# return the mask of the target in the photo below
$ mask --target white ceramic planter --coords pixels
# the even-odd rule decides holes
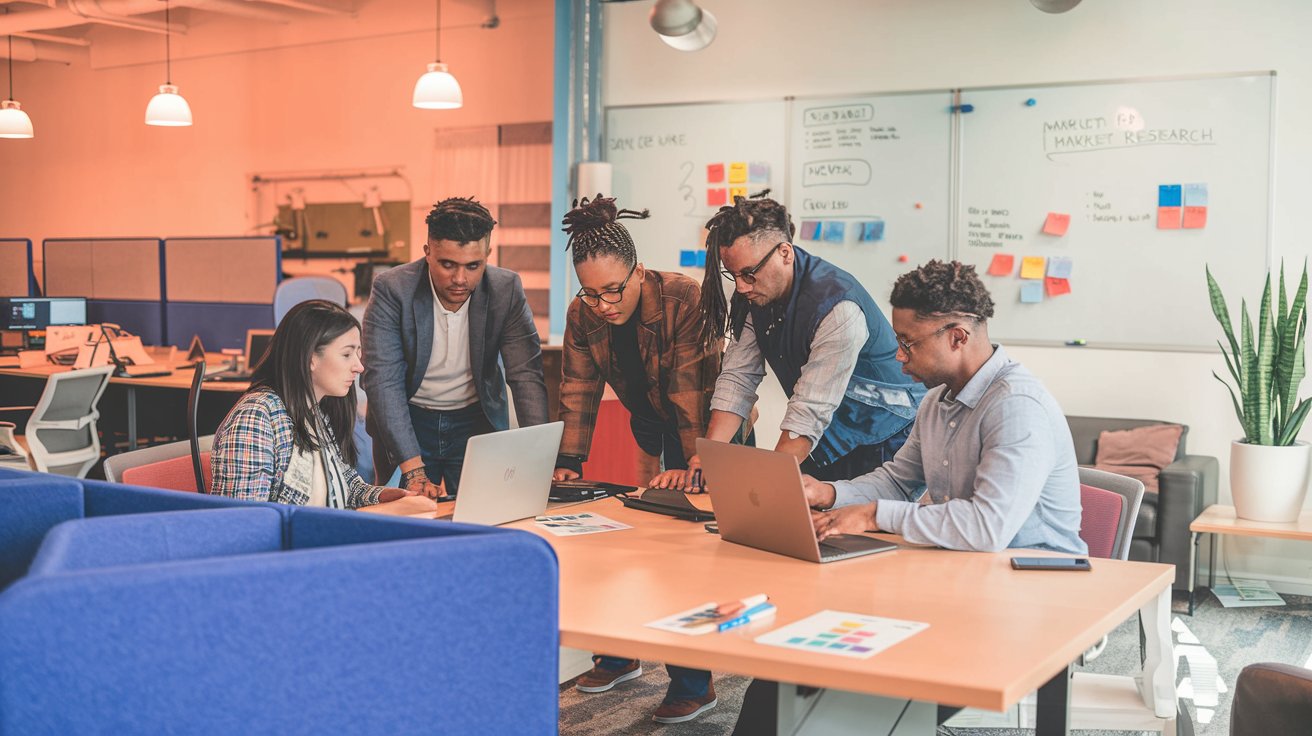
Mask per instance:
[[[1241,441],[1233,441],[1230,462],[1231,492],[1238,517],[1246,520],[1272,522],[1292,522],[1297,520],[1301,512],[1308,488],[1310,461],[1312,457],[1312,445],[1301,441],[1291,446],[1268,446],[1247,444]]]

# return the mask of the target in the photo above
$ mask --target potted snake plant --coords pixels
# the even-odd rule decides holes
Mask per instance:
[[[1278,302],[1273,305],[1270,278],[1268,274],[1260,304],[1256,331],[1245,302],[1241,300],[1240,337],[1236,339],[1225,299],[1210,270],[1205,268],[1212,311],[1223,329],[1228,346],[1218,341],[1234,386],[1213,372],[1214,377],[1228,387],[1244,436],[1232,442],[1230,464],[1231,491],[1238,518],[1271,522],[1296,522],[1303,506],[1309,479],[1309,463],[1312,447],[1296,438],[1312,406],[1309,399],[1298,400],[1298,388],[1305,375],[1304,343],[1308,317],[1307,307],[1308,275],[1306,262],[1299,286],[1291,303],[1287,298],[1282,262],[1279,279]]]

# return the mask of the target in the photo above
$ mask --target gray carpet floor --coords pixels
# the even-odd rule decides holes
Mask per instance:
[[[1230,704],[1235,678],[1245,665],[1260,662],[1277,662],[1304,666],[1312,656],[1312,598],[1286,595],[1286,607],[1224,608],[1208,594],[1192,618],[1182,613],[1178,599],[1174,615],[1215,659],[1224,687],[1216,707],[1199,708],[1188,697],[1188,687],[1182,688],[1181,706],[1198,736],[1220,736],[1229,733]],[[561,692],[559,733],[569,736],[588,736],[606,734],[672,734],[694,736],[730,734],[749,678],[716,673],[714,683],[720,705],[698,719],[689,723],[664,726],[650,721],[651,712],[659,705],[669,681],[661,664],[643,662],[644,675],[604,693],[588,695],[564,685]],[[1131,619],[1111,633],[1106,651],[1083,670],[1106,674],[1135,674],[1138,670],[1138,624]],[[1025,730],[945,728],[940,732],[954,736],[1015,736],[1033,732]],[[1177,679],[1183,683],[1190,675],[1188,664],[1181,659]],[[1088,736],[1127,732],[1073,731]]]

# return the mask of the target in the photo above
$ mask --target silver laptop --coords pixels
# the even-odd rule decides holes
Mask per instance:
[[[491,525],[498,525],[542,514],[547,506],[552,478],[563,432],[563,422],[557,422],[473,436],[468,442],[462,468],[460,486],[451,520],[458,522]]]
[[[860,535],[838,535],[819,542],[816,538],[809,508],[806,502],[798,462],[792,455],[698,438],[697,448],[708,490],[711,496],[721,537],[727,541],[812,562],[822,563],[897,549],[897,544]]]

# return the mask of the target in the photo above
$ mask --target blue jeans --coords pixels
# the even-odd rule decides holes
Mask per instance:
[[[410,417],[421,451],[421,457],[429,480],[434,483],[444,482],[447,494],[457,494],[467,443],[470,437],[491,432],[493,428],[483,411],[479,402],[463,408],[447,411],[426,409],[413,405],[409,406]]]
[[[683,699],[692,699],[704,697],[708,691],[711,679],[711,671],[692,669],[667,664],[666,668],[671,681],[665,697],[666,702]],[[600,655],[595,658],[597,665],[603,669],[616,671],[624,669],[636,660]]]

